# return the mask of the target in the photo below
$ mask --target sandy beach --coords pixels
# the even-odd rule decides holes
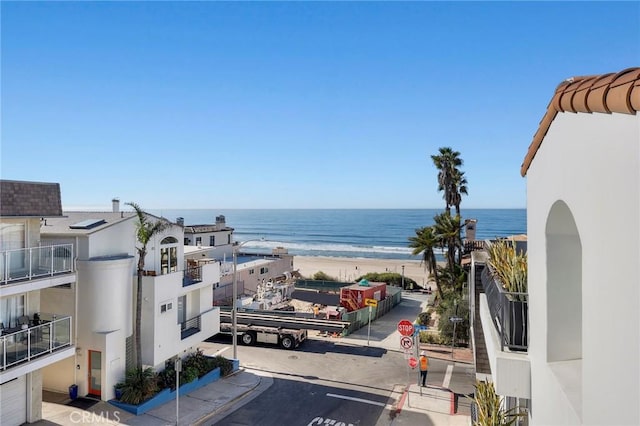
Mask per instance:
[[[298,271],[305,277],[310,277],[317,272],[321,271],[332,277],[345,282],[353,281],[360,276],[372,272],[394,272],[402,274],[402,266],[404,265],[404,275],[414,280],[421,285],[428,283],[428,273],[420,261],[408,260],[384,259],[356,258],[329,257],[317,256],[295,256],[293,269]]]

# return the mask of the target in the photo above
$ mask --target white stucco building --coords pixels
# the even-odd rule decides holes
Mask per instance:
[[[46,293],[49,289],[70,287],[76,280],[73,245],[69,244],[48,245],[41,237],[41,228],[47,221],[62,216],[60,184],[1,180],[0,185],[0,425],[8,426],[37,421],[42,418],[43,371],[49,368],[58,368],[69,360],[73,360],[76,350],[73,338],[75,319],[72,313],[49,308],[46,303]]]
[[[531,406],[529,414],[531,425],[572,424],[640,424],[640,289],[638,280],[640,260],[640,117],[636,113],[640,107],[640,68],[631,68],[618,73],[569,79],[558,86],[525,158],[521,172],[527,179],[527,207],[530,327],[528,356],[531,362]]]
[[[119,203],[114,199],[113,212],[65,212],[63,217],[49,220],[40,233],[44,242],[59,244],[67,243],[72,245],[77,255],[77,281],[69,288],[50,288],[43,296],[42,308],[70,313],[76,311],[76,355],[59,366],[44,370],[44,388],[53,391],[65,391],[72,382],[78,385],[78,395],[90,395],[106,400],[113,398],[115,384],[123,379],[133,351],[134,289],[137,281],[136,216],[133,212],[120,212]],[[212,290],[220,275],[220,263],[214,261],[192,266],[184,264],[183,227],[171,223],[167,229],[153,238],[148,244],[144,275],[142,279],[142,364],[162,369],[166,361],[179,354],[193,350],[197,344],[219,331],[219,310],[212,306]],[[165,219],[149,216],[151,221]]]

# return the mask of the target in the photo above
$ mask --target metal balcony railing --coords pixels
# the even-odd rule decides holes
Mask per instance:
[[[190,336],[196,333],[201,331],[201,315],[197,316],[180,323],[181,333],[181,339],[185,339]]]
[[[501,349],[503,352],[506,345],[510,350],[521,351],[527,351],[528,347],[528,293],[521,293],[509,292],[503,289],[502,285],[491,275],[490,266],[487,264],[482,272],[481,280],[487,299],[491,316],[501,341]]]
[[[1,251],[0,252],[0,285],[10,284],[19,281],[36,279],[48,276],[73,272],[74,268],[73,261],[73,244],[60,244],[56,245]]]
[[[50,320],[42,319],[40,324],[25,325],[21,327],[7,328],[3,329],[0,338],[0,370],[3,371],[7,369],[33,360],[39,357],[53,352],[62,348],[71,346],[71,318],[69,316],[58,318],[54,315],[49,315],[43,314],[42,318],[50,317]]]
[[[183,283],[183,288],[197,283],[202,282],[202,266],[189,266],[184,270]]]

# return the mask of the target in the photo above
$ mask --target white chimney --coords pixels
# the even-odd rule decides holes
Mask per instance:
[[[115,213],[119,212],[119,202],[120,202],[118,198],[113,198],[112,201],[112,211]]]

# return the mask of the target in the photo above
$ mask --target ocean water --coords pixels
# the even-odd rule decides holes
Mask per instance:
[[[149,211],[173,221],[182,216],[186,225],[209,224],[215,223],[215,216],[225,215],[227,225],[235,229],[234,234],[236,241],[259,240],[246,243],[242,249],[269,254],[274,247],[286,247],[294,255],[404,259],[420,259],[411,255],[411,250],[408,246],[408,237],[415,235],[416,228],[432,225],[434,216],[443,212],[438,209],[262,209],[176,210]],[[470,209],[461,211],[462,219],[477,219],[476,239],[488,239],[526,233],[526,209]]]

